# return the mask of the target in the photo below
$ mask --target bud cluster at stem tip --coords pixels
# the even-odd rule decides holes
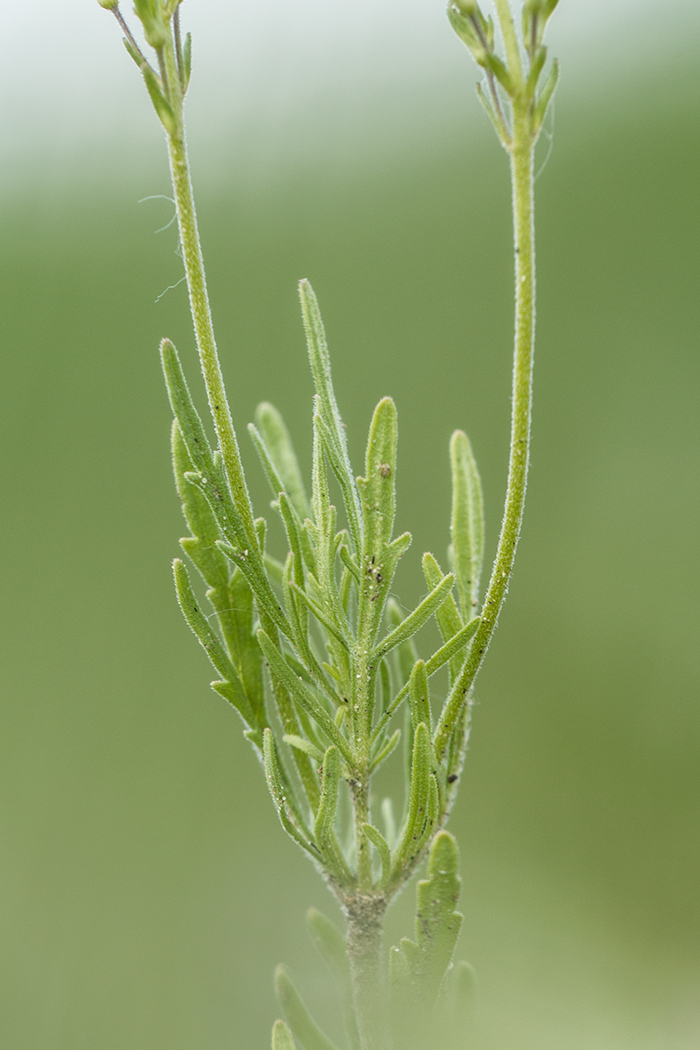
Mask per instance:
[[[494,24],[491,16],[485,16],[476,0],[450,0],[447,12],[452,27],[468,49],[475,61],[486,73],[486,91],[478,88],[479,96],[493,122],[504,145],[510,149],[512,142],[512,132],[502,105],[502,93],[512,106],[528,109],[531,141],[536,140],[557,83],[558,67],[555,60],[541,88],[540,81],[547,57],[547,51],[542,42],[547,23],[559,0],[525,0],[522,10],[522,40],[516,42],[514,29],[510,15],[504,16],[500,4],[498,8],[508,61],[504,62],[496,52]],[[527,64],[522,68],[520,55],[522,47]]]

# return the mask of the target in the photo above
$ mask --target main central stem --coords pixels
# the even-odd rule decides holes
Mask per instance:
[[[360,1038],[361,1050],[387,1050],[386,976],[383,961],[382,937],[384,916],[387,904],[385,898],[379,895],[355,893],[343,900],[343,909],[347,925],[347,949],[351,976],[353,1003]]]

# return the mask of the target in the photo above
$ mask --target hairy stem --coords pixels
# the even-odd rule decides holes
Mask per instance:
[[[218,355],[209,301],[206,277],[196,214],[183,119],[183,100],[174,42],[170,39],[164,50],[164,58],[169,96],[176,116],[176,132],[167,136],[171,175],[175,198],[180,238],[196,340],[209,404],[234,501],[243,521],[247,540],[251,547],[257,548],[258,542],[251,503],[243,471],[237,439],[233,424]]]
[[[386,1021],[386,974],[384,969],[382,943],[383,921],[387,902],[382,896],[358,893],[348,897],[342,902],[347,925],[347,949],[350,966],[353,1006],[360,1038],[361,1050],[386,1050],[387,1044]]]
[[[435,747],[438,757],[444,753],[470,689],[482,664],[496,626],[511,576],[523,516],[529,460],[535,318],[534,170],[534,147],[528,101],[522,97],[513,100],[513,139],[509,148],[511,168],[515,251],[515,336],[512,393],[512,416],[508,484],[504,512],[495,561],[485,598],[480,622],[463,669],[452,691],[435,732]]]

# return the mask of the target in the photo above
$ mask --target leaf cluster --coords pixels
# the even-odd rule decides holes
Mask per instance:
[[[162,361],[174,418],[172,441],[175,482],[191,535],[180,541],[184,552],[204,582],[209,610],[205,612],[182,559],[174,562],[175,585],[182,613],[217,671],[212,688],[239,712],[249,741],[262,762],[271,795],[285,832],[316,862],[340,898],[360,888],[390,898],[410,876],[447,816],[459,776],[468,730],[469,697],[464,695],[447,740],[436,751],[436,735],[444,720],[434,723],[430,679],[443,666],[455,682],[477,627],[478,588],[483,556],[483,508],[479,475],[465,434],[456,431],[450,447],[453,484],[450,572],[445,573],[431,553],[422,558],[427,594],[407,616],[391,595],[396,568],[412,539],[407,532],[394,537],[397,417],[393,400],[383,397],[372,415],[363,476],[355,477],[350,466],[344,428],[335,397],[325,336],[316,298],[308,282],[301,282],[300,294],[314,386],[312,482],[309,496],[286,425],[270,404],[260,405],[248,430],[274,497],[271,505],[283,524],[288,546],[286,558],[280,562],[266,550],[266,522],[254,517],[247,493],[232,485],[219,450],[212,448],[190,394],[176,350],[167,339],[162,343]],[[403,817],[396,829],[391,802],[385,802],[381,830],[372,819],[369,798],[370,777],[396,749],[403,734],[409,775]],[[415,635],[433,617],[444,642],[426,661],[417,657]],[[355,812],[355,826],[339,818],[345,791]],[[364,878],[358,856],[371,848],[376,859]],[[338,487],[344,523],[331,499],[331,484]],[[405,725],[394,728],[392,720],[405,702]]]

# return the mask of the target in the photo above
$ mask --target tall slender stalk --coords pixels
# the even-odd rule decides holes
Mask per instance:
[[[513,102],[513,133],[509,145],[512,193],[515,265],[515,331],[512,380],[511,429],[507,492],[496,556],[487,589],[480,621],[469,654],[436,729],[434,743],[438,755],[444,751],[466,697],[482,665],[504,603],[513,569],[524,512],[530,449],[535,326],[534,157],[534,150],[527,107],[519,100]]]

